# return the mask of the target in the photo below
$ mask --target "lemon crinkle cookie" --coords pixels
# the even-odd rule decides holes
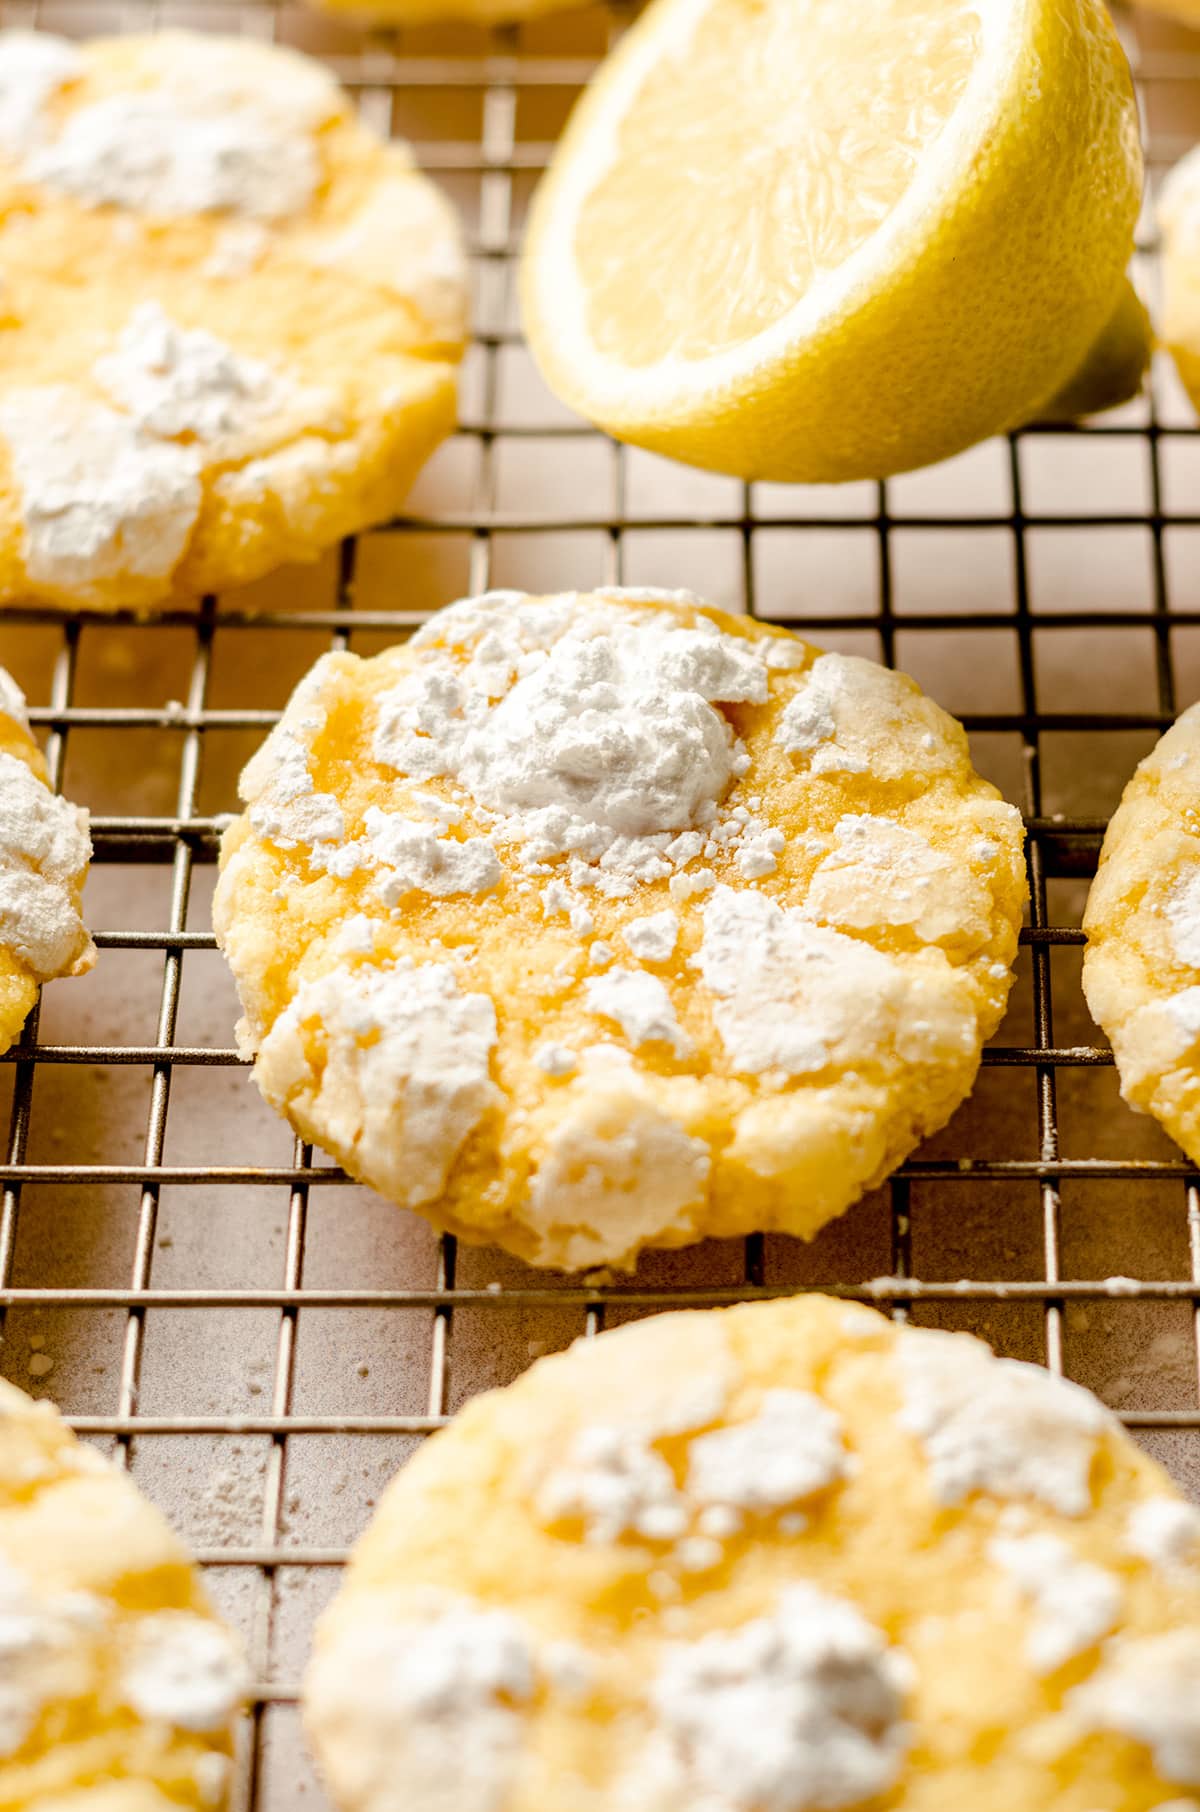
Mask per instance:
[[[1200,1518],[1094,1397],[1035,1366],[997,1359],[973,1337],[897,1326],[872,1311],[816,1297],[709,1313],[659,1316],[539,1363],[513,1387],[475,1399],[392,1483],[318,1632],[305,1690],[306,1721],[329,1787],[342,1812],[561,1812],[798,1812],[867,1805],[913,1812],[1194,1812],[1200,1787]]]
[[[242,1035],[264,1096],[357,1176],[470,1240],[496,1242],[542,1265],[631,1264],[639,1248],[769,1227],[809,1236],[885,1174],[964,1098],[1005,1003],[1025,892],[1020,818],[972,770],[963,731],[904,677],[707,608],[686,594],[613,592],[536,598],[498,592],[449,606],[406,643],[368,661],[337,653],[318,662],[241,781],[248,809],[227,835],[213,917],[246,1009]]]
[[[452,210],[416,169],[406,146],[384,143],[355,116],[347,96],[323,68],[298,54],[251,41],[167,33],[82,43],[19,31],[0,33],[0,533],[0,601],[30,597],[64,605],[137,606],[245,582],[288,560],[311,559],[340,536],[393,513],[421,462],[452,425],[465,311],[465,260]]]
[[[1083,923],[1088,938],[1082,981],[1090,1010],[1112,1043],[1124,1098],[1138,1111],[1153,1115],[1192,1158],[1200,1159],[1200,833],[1197,828],[1196,803],[1200,786],[1200,707],[1187,709],[1136,770],[1109,825]]]
[[[233,1727],[249,1681],[239,1642],[215,1616],[182,1543],[125,1474],[76,1439],[48,1404],[33,1402],[9,1384],[0,1384],[0,1805],[59,1812],[170,1812],[170,1807],[215,1808],[226,1805]]]
[[[40,984],[56,977],[85,973],[94,963],[95,950],[81,917],[81,897],[91,853],[87,812],[50,791],[44,759],[30,733],[23,694],[9,674],[0,667],[0,1053],[17,1037],[34,1003]]]

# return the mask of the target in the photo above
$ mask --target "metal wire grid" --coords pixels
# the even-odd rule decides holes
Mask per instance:
[[[469,590],[488,588],[505,537],[596,532],[604,541],[601,582],[624,581],[631,534],[730,530],[740,545],[740,602],[749,613],[772,616],[760,596],[755,537],[787,532],[802,568],[806,538],[826,530],[869,537],[877,553],[878,588],[869,608],[802,612],[806,632],[871,633],[889,663],[900,639],[965,628],[958,611],[897,609],[894,548],[899,531],[1001,532],[1012,546],[1012,610],[972,612],[969,627],[999,629],[1016,638],[1020,708],[962,713],[971,732],[1017,739],[1021,798],[1029,832],[1031,1038],[990,1048],[986,1066],[1023,1071],[1034,1080],[1036,1129],[1031,1156],[915,1157],[889,1184],[889,1275],[866,1281],[851,1263],[829,1288],[935,1321],[951,1305],[1024,1304],[1041,1311],[1045,1363],[1062,1372],[1067,1307],[1122,1296],[1190,1306],[1194,1367],[1200,1367],[1200,1181],[1177,1152],[1145,1157],[1063,1154],[1058,1085],[1062,1073],[1112,1064],[1101,1044],[1055,1042],[1052,952],[1082,942],[1076,924],[1055,921],[1053,884],[1091,872],[1104,819],[1045,810],[1044,749],[1056,733],[1160,732],[1182,704],[1175,638],[1200,617],[1174,600],[1164,537],[1168,530],[1200,526],[1200,516],[1166,508],[1163,446],[1198,436],[1194,426],[1163,420],[1158,402],[1062,441],[1066,460],[1085,442],[1125,438],[1143,449],[1150,507],[1105,513],[1030,510],[1022,454],[1040,431],[1015,436],[1006,446],[1007,508],[968,514],[895,512],[894,487],[880,483],[862,516],[814,513],[810,499],[763,511],[761,489],[742,487],[738,508],[704,514],[631,509],[631,456],[577,421],[506,422],[500,406],[503,358],[521,343],[511,310],[519,183],[542,167],[550,146],[518,135],[518,104],[531,91],[567,96],[585,80],[594,57],[534,54],[522,32],[508,30],[464,54],[432,53],[403,39],[369,39],[331,60],[380,124],[412,94],[478,96],[478,141],[434,140],[416,147],[429,171],[478,182],[479,216],[472,247],[478,278],[478,384],[458,437],[479,450],[470,504],[390,524],[389,537],[466,536]],[[210,600],[159,619],[193,640],[186,697],[168,707],[79,704],[75,693],[82,641],[93,620],[26,609],[10,618],[58,637],[48,696],[33,703],[55,784],[62,783],[71,733],[155,730],[178,738],[178,780],[172,812],[94,818],[96,864],[168,864],[171,894],[164,927],[99,933],[100,950],[161,953],[157,1022],[152,1042],[42,1042],[37,1011],[8,1057],[13,1095],[0,1180],[0,1310],[117,1311],[125,1316],[115,1410],[72,1418],[85,1436],[110,1439],[129,1465],[137,1443],[155,1437],[260,1436],[269,1444],[257,1541],[201,1549],[204,1564],[250,1577],[249,1635],[261,1682],[238,1776],[241,1806],[262,1805],[264,1733],[272,1708],[295,1698],[295,1678],[272,1677],[273,1629],[280,1612],[279,1573],[338,1567],[346,1548],[284,1542],[290,1437],[392,1436],[400,1449],[446,1420],[454,1313],[468,1308],[494,1318],[498,1341],[508,1316],[545,1307],[576,1314],[581,1331],[596,1332],[610,1314],[733,1301],[797,1288],[772,1276],[762,1238],[747,1240],[737,1282],[554,1282],[526,1272],[500,1287],[459,1287],[455,1241],[439,1241],[433,1285],[314,1288],[304,1282],[310,1194],[348,1181],[298,1141],[290,1163],[179,1164],[165,1161],[173,1078],[189,1066],[238,1066],[237,1051],[178,1041],[182,981],[189,953],[215,947],[210,932],[189,928],[189,903],[198,867],[214,862],[220,821],[199,809],[206,741],[225,731],[265,733],[278,712],[209,705],[214,652],[241,630],[322,632],[336,649],[424,621],[425,610],[355,608],[361,543],[342,547],[330,606],[306,611]],[[295,1414],[296,1347],[305,1310],[418,1310],[432,1315],[425,1412],[417,1414]],[[269,1407],[261,1414],[141,1415],[138,1410],[148,1315],[156,1310],[247,1310],[276,1315]],[[273,1281],[236,1288],[157,1288],[153,1275],[162,1190],[197,1186],[278,1189],[288,1201],[282,1268]],[[1039,1192],[1040,1264],[1034,1277],[921,1278],[913,1261],[912,1190],[953,1180],[956,1186],[1026,1182]],[[13,1282],[23,1190],[56,1186],[132,1186],[138,1193],[136,1236],[127,1286],[98,1288]],[[1188,1257],[1172,1274],[1137,1282],[1071,1275],[1061,1259],[1062,1188],[1072,1181],[1173,1184]],[[152,1077],[141,1162],[109,1164],[31,1159],[30,1132],[38,1070],[60,1065],[138,1066]],[[1151,537],[1150,610],[1034,610],[1030,595],[1029,536],[1038,530],[1137,528]],[[1152,709],[1072,710],[1070,697],[1045,698],[1034,638],[1042,630],[1146,628],[1153,634],[1155,698]],[[562,515],[498,507],[497,464],[502,447],[525,438],[607,448],[609,499]],[[1187,143],[1154,131],[1155,91],[1200,80],[1200,55],[1143,53],[1138,69],[1155,162],[1169,164]],[[1130,1427],[1200,1435],[1200,1396],[1189,1407],[1126,1410]],[[280,9],[234,7],[204,23],[288,37],[290,14]],[[81,11],[4,6],[4,18],[68,29]],[[121,7],[120,26],[176,18],[166,0],[154,7]],[[154,632],[129,621],[130,638]]]

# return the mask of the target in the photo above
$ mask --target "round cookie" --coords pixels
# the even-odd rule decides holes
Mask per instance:
[[[498,592],[447,607],[407,642],[370,660],[332,653],[314,667],[241,781],[248,810],[226,835],[213,917],[246,1010],[240,1033],[264,1097],[356,1176],[468,1240],[497,1243],[539,1265],[631,1265],[640,1249],[768,1228],[809,1236],[884,1176],[964,1099],[1006,1001],[1025,892],[1021,819],[972,769],[963,730],[904,677],[676,594],[612,592],[538,598]]]
[[[1094,1397],[1037,1367],[998,1359],[971,1336],[900,1327],[867,1309],[818,1297],[649,1319],[540,1362],[513,1386],[478,1398],[413,1458],[389,1489],[318,1632],[305,1690],[307,1727],[336,1804],[354,1812],[799,1812],[843,1806],[950,1812],[1194,1812],[1200,1780],[1200,1518]]]
[[[1200,1160],[1200,819],[1200,704],[1186,710],[1137,768],[1108,827],[1083,922],[1088,941],[1083,966],[1083,988],[1091,1012],[1112,1043],[1124,1098],[1135,1110],[1155,1117],[1192,1158]]]
[[[87,812],[50,791],[44,758],[29,731],[23,695],[9,674],[0,667],[0,1052],[7,1050],[21,1031],[42,983],[60,976],[84,974],[93,966],[96,952],[81,919],[81,898],[91,853]]]
[[[386,144],[360,120],[331,74],[308,58],[254,41],[173,33],[79,42],[12,31],[0,36],[0,599],[134,609],[243,583],[286,561],[309,560],[340,537],[393,514],[421,463],[455,422],[455,369],[465,329],[465,258],[454,214],[401,144]]]
[[[168,1525],[125,1474],[76,1439],[50,1406],[0,1382],[0,1805],[54,1812],[168,1812],[172,1807],[217,1808],[226,1805],[234,1722],[249,1683],[240,1645],[212,1610],[187,1552]]]

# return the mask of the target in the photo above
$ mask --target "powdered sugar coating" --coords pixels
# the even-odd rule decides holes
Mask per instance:
[[[967,1004],[903,968],[870,945],[808,922],[800,909],[782,907],[765,895],[719,886],[702,907],[704,935],[696,963],[704,983],[719,1000],[713,1014],[731,1065],[752,1075],[776,1070],[795,1076],[820,1073],[835,1063],[866,1061],[891,1036],[903,1058],[916,1063],[931,1057],[939,1044],[968,1048],[974,1031]]]
[[[1168,1572],[1200,1561],[1200,1509],[1173,1497],[1149,1497],[1136,1505],[1129,1518],[1126,1541],[1131,1552]]]
[[[171,439],[186,437],[220,448],[226,458],[254,449],[253,431],[272,417],[278,418],[292,403],[292,386],[262,361],[238,356],[232,348],[204,330],[181,330],[157,301],[140,303],[112,349],[97,362],[94,373],[101,386],[145,434]]]
[[[1038,1673],[1051,1673],[1097,1644],[1118,1622],[1122,1607],[1122,1593],[1116,1576],[1077,1558],[1066,1543],[1054,1535],[997,1536],[989,1545],[989,1556],[1030,1606],[1033,1614],[1025,1646],[1030,1662]]]
[[[1180,962],[1192,968],[1200,968],[1200,863],[1183,871],[1175,882],[1166,900],[1164,911],[1169,924],[1174,954]]]
[[[678,940],[679,920],[677,913],[668,909],[626,922],[622,929],[622,937],[633,955],[642,961],[665,962],[673,955]]]
[[[313,131],[342,111],[338,87],[325,72],[288,52],[273,58],[248,42],[235,52],[222,40],[192,40],[185,57],[172,52],[179,40],[169,38],[146,56],[158,82],[145,91],[103,97],[74,111],[52,136],[36,114],[29,123],[25,173],[30,181],[67,192],[95,206],[113,206],[170,217],[229,211],[254,219],[272,222],[299,213],[312,200],[321,171]]]
[[[661,1748],[649,1767],[710,1812],[806,1812],[806,1808],[854,1806],[886,1790],[898,1776],[908,1742],[903,1703],[912,1677],[908,1664],[850,1603],[806,1584],[785,1591],[775,1611],[733,1632],[668,1649],[653,1692]]]
[[[393,968],[335,968],[311,982],[303,982],[260,1048],[257,1073],[264,1094],[299,1117],[318,1119],[326,1144],[371,1165],[397,1200],[412,1206],[437,1197],[461,1148],[497,1097],[490,1075],[490,1055],[497,1037],[495,1008],[489,996],[460,989],[454,970],[447,964],[399,962]]]
[[[133,1633],[131,1651],[122,1674],[121,1689],[125,1701],[143,1720],[164,1722],[184,1731],[206,1734],[225,1729],[250,1688],[250,1678],[240,1646],[228,1631],[210,1619],[181,1612],[165,1612],[144,1619]]]
[[[40,982],[91,964],[91,947],[79,913],[78,896],[91,853],[87,814],[51,792],[26,761],[0,751],[0,948],[5,948]]]
[[[37,132],[46,103],[55,93],[79,74],[83,60],[68,40],[41,33],[21,30],[0,31],[0,153],[10,156],[22,152]]]
[[[849,1465],[839,1417],[813,1393],[782,1389],[768,1391],[756,1416],[700,1436],[690,1446],[687,1479],[688,1496],[704,1504],[763,1513],[799,1503],[844,1477]]]
[[[25,696],[7,669],[0,668],[0,712],[9,717],[19,728],[28,731],[29,721]]]
[[[1182,1628],[1163,1635],[1113,1640],[1095,1674],[1068,1695],[1067,1706],[1072,1717],[1085,1729],[1116,1732],[1149,1749],[1157,1770],[1165,1780],[1185,1786],[1200,1786],[1200,1629]]]
[[[24,560],[31,578],[56,592],[86,598],[105,580],[157,581],[165,579],[182,557],[201,509],[200,464],[193,449],[147,436],[127,416],[88,399],[67,385],[8,390],[0,402],[0,435],[6,443],[20,495],[24,528]]]
[[[1112,1417],[1094,1397],[1079,1387],[1025,1362],[997,1359],[974,1337],[931,1330],[913,1330],[898,1351],[904,1400],[899,1422],[920,1440],[929,1466],[931,1490],[942,1503],[955,1504],[980,1491],[1007,1498],[1032,1498],[1065,1516],[1082,1517],[1092,1505],[1091,1470],[1101,1438],[1113,1428]]]
[[[535,1653],[530,1633],[511,1615],[444,1594],[426,1594],[425,1616],[387,1617],[384,1605],[369,1627],[355,1627],[327,1646],[312,1667],[309,1682],[315,1739],[353,1761],[347,1796],[363,1812],[384,1812],[398,1803],[394,1792],[395,1754],[403,1755],[404,1806],[416,1812],[503,1812],[520,1758],[525,1710],[536,1691]]]
[[[671,998],[662,982],[646,972],[615,966],[599,977],[590,978],[585,985],[585,1001],[590,1012],[617,1022],[633,1046],[664,1042],[680,1057],[688,1056],[692,1046],[677,1022]]]

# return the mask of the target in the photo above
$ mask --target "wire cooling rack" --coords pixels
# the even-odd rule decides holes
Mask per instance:
[[[1200,1497],[1200,1180],[1154,1126],[1129,1114],[1079,992],[1080,916],[1105,821],[1133,764],[1200,687],[1200,435],[1166,365],[1156,367],[1151,397],[1082,431],[1034,429],[909,479],[831,490],[737,485],[620,448],[561,410],[540,387],[523,347],[513,299],[514,264],[527,197],[574,97],[622,21],[613,13],[580,13],[491,34],[464,27],[369,36],[284,5],[41,3],[0,5],[0,20],[80,34],[172,23],[272,37],[326,56],[376,125],[405,136],[466,213],[476,276],[475,336],[464,374],[461,428],[422,477],[405,519],[347,544],[321,566],[145,622],[17,610],[0,627],[0,656],[26,684],[56,782],[93,808],[96,856],[88,902],[102,956],[92,977],[51,989],[0,1072],[7,1128],[0,1171],[0,1287],[6,1375],[61,1404],[84,1436],[114,1449],[196,1545],[217,1596],[246,1632],[261,1686],[239,1765],[238,1804],[261,1811],[326,1804],[303,1756],[294,1700],[312,1621],[387,1477],[467,1397],[584,1332],[660,1309],[822,1286],[927,1323],[967,1328],[1094,1387]],[[234,807],[236,771],[323,647],[376,651],[453,596],[501,583],[537,590],[605,582],[689,585],[712,599],[908,668],[968,724],[978,762],[1027,816],[1032,905],[1012,1007],[970,1104],[884,1188],[806,1247],[775,1237],[646,1258],[634,1279],[544,1277],[498,1255],[458,1248],[351,1183],[262,1109],[231,1043],[235,1004],[207,922],[221,813]],[[1161,23],[1125,21],[1156,179],[1200,133],[1200,40]],[[1157,280],[1149,213],[1138,258],[1149,291]]]

